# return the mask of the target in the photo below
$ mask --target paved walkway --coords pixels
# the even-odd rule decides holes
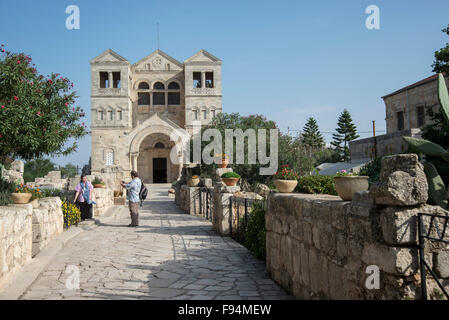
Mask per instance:
[[[173,199],[167,196],[168,185],[151,185],[149,198],[140,212],[140,227],[134,228],[126,227],[130,222],[129,214],[126,207],[117,207],[118,218],[109,223],[93,227],[70,240],[22,296],[21,299],[215,299],[292,299],[266,275],[264,263],[254,258],[248,250],[230,238],[223,238],[213,231],[210,222],[200,218],[187,215],[175,205]],[[79,289],[67,289],[66,280],[75,274],[70,271],[71,266],[77,266],[80,276]]]

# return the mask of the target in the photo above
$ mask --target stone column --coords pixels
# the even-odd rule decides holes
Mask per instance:
[[[137,170],[137,159],[139,155],[139,153],[137,152],[133,153],[131,153],[131,158],[132,170],[138,171]]]
[[[201,83],[202,81],[201,85],[202,83],[202,88],[205,88],[206,87],[205,82],[205,72],[201,72]]]
[[[108,72],[108,80],[109,88],[113,88],[113,74],[112,72]]]

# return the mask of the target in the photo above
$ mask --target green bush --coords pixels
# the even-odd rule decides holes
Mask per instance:
[[[369,181],[370,183],[377,182],[379,179],[381,168],[381,158],[379,157],[367,163],[360,169],[359,174],[361,176],[369,176]]]
[[[240,180],[241,176],[235,172],[227,172],[223,174],[222,174],[221,178],[239,178]]]
[[[7,181],[2,178],[0,178],[0,206],[4,206],[12,203],[11,196],[10,198],[10,193],[14,192],[15,190],[15,184]]]
[[[257,258],[264,260],[266,259],[266,238],[265,215],[265,210],[262,202],[258,201],[255,201],[252,206],[249,218],[248,225],[245,236],[245,245],[254,255]]]
[[[317,174],[307,176],[303,176],[299,177],[297,187],[295,188],[295,192],[311,194],[322,194],[337,195],[335,188],[334,176],[328,176]]]

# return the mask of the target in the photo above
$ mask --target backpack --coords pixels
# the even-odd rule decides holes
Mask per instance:
[[[141,188],[139,193],[140,205],[142,207],[143,202],[146,198],[148,194],[148,190],[144,184],[143,185],[143,181],[141,184]]]

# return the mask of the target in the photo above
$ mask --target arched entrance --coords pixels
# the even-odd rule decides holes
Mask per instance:
[[[179,165],[173,163],[170,159],[170,152],[175,143],[170,140],[169,136],[162,133],[153,133],[144,138],[139,147],[139,151],[137,161],[137,170],[141,178],[144,182],[151,183],[169,183],[174,181],[178,178],[179,172]]]

